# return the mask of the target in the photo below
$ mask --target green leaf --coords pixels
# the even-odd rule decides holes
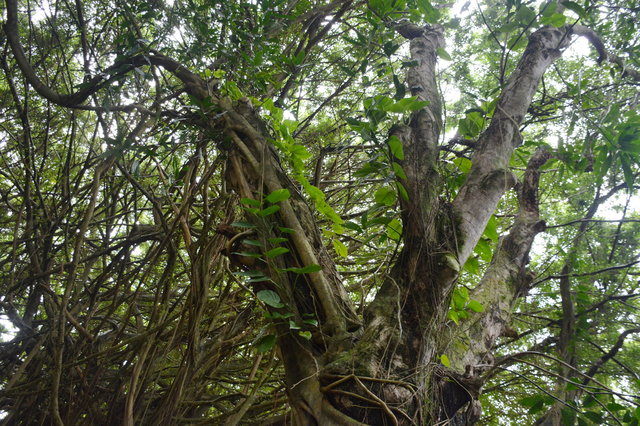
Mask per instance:
[[[223,85],[223,90],[221,91],[226,92],[226,94],[233,100],[237,100],[243,97],[244,95],[239,89],[235,81],[226,81]]]
[[[446,354],[442,354],[440,357],[441,362],[444,366],[449,368],[451,365],[449,359]]]
[[[249,198],[241,198],[240,201],[240,203],[250,206],[255,207],[259,207],[261,206],[261,202],[257,200]]]
[[[271,350],[274,346],[276,342],[276,335],[270,335],[272,334],[261,337],[256,343],[256,348],[259,353],[265,353]]]
[[[555,27],[559,28],[565,25],[566,23],[566,16],[560,13],[556,13],[548,17],[543,17],[540,21],[541,24],[546,25],[551,25]]]
[[[270,250],[265,253],[268,258],[273,258],[280,255],[287,253],[290,251],[288,248],[282,247],[277,247]]]
[[[391,136],[388,142],[389,147],[391,152],[393,156],[400,160],[403,160],[404,158],[403,146],[401,141],[398,137],[394,136]]]
[[[398,100],[403,99],[406,93],[406,88],[404,84],[399,80],[396,74],[393,74],[393,80],[396,91],[395,96],[394,94],[394,99]]]
[[[625,409],[626,408],[622,405],[615,402],[613,402],[608,404],[607,403],[607,408],[611,411],[620,411]]]
[[[266,200],[267,201],[273,204],[282,201],[289,199],[291,194],[289,190],[285,188],[286,189],[279,189],[274,191],[265,198]]]
[[[557,8],[557,3],[554,1],[548,1],[540,4],[540,8],[539,9],[543,17],[548,17],[552,15],[553,15]]]
[[[418,101],[416,97],[411,97],[409,98],[402,99],[390,105],[387,105],[384,109],[384,111],[398,113],[402,113],[411,111],[415,111],[423,108],[430,104],[428,101]]]
[[[380,110],[384,111],[386,107],[393,104],[393,100],[389,97],[384,95],[378,95],[376,96],[367,98],[363,101],[363,105],[366,113],[376,110]]]
[[[417,0],[416,3],[420,12],[422,12],[427,22],[433,24],[437,22],[440,17],[440,11],[433,6],[429,0]]]
[[[346,221],[343,226],[348,229],[350,229],[359,233],[362,233],[363,231],[362,227],[356,223],[351,221]]]
[[[565,388],[567,391],[576,390],[580,389],[581,388],[574,383],[570,382],[568,382]]]
[[[395,182],[396,186],[401,197],[405,200],[409,200],[409,196],[407,191],[405,187],[399,182]]]
[[[533,407],[537,405],[541,402],[544,403],[544,397],[541,395],[530,395],[532,396],[527,396],[520,399],[519,402],[523,407],[529,408]]]
[[[492,256],[492,252],[491,248],[489,244],[484,238],[480,238],[474,250],[474,252],[478,254],[483,261],[488,262],[491,260]]]
[[[295,159],[300,160],[304,160],[308,158],[312,155],[307,149],[305,146],[298,144],[288,145],[288,150],[290,155]]]
[[[335,238],[332,240],[334,248],[337,254],[341,257],[347,257],[348,253],[348,249],[347,248],[342,242]]]
[[[586,411],[583,415],[591,421],[599,425],[603,424],[603,419],[602,415],[596,412],[590,411]]]
[[[528,39],[520,33],[517,33],[514,35],[508,40],[507,45],[508,46],[510,50],[517,51],[522,50],[526,47],[528,43]]]
[[[515,15],[515,19],[519,22],[524,25],[528,25],[534,20],[536,16],[536,12],[532,8],[528,6],[522,5],[518,9]]]
[[[457,287],[453,292],[451,302],[452,307],[457,311],[461,311],[464,307],[469,299],[468,291],[463,287]]]
[[[255,215],[259,214],[260,210],[259,208],[247,207],[243,207],[241,208],[251,214]]]
[[[496,29],[496,32],[501,33],[508,33],[512,32],[518,28],[518,24],[515,22],[510,22],[506,24],[501,26]]]
[[[640,124],[636,123],[625,123],[622,127],[621,131],[618,137],[618,144],[622,150],[626,152],[635,154],[640,153]]]
[[[265,217],[275,213],[280,210],[280,206],[278,205],[272,205],[268,207],[259,211],[258,214],[263,217]]]
[[[276,319],[287,319],[295,315],[291,312],[282,313],[275,311],[273,312],[265,312],[265,318]]]
[[[605,123],[609,123],[616,124],[619,120],[621,115],[620,106],[621,105],[615,104],[613,105],[612,105],[608,112],[603,121]]]
[[[454,158],[453,162],[458,168],[462,173],[466,174],[470,171],[472,164],[472,163],[469,159],[462,157],[460,157],[455,159]]]
[[[386,56],[389,57],[395,53],[398,49],[400,45],[391,41],[388,41],[383,44],[383,50]]]
[[[484,234],[485,236],[495,242],[497,242],[499,238],[499,235],[497,231],[497,221],[496,216],[492,215],[489,220],[485,229]]]
[[[295,233],[295,230],[291,228],[283,227],[279,227],[278,229],[282,232],[286,234],[291,234]]]
[[[627,185],[629,191],[631,191],[633,187],[634,178],[634,174],[631,168],[631,163],[630,165],[629,157],[625,154],[621,153],[620,158],[621,168],[622,166],[625,181]]]
[[[462,134],[472,137],[475,137],[480,134],[485,124],[485,119],[483,113],[476,110],[472,110],[467,112],[465,118],[459,121],[459,129]]]
[[[448,52],[444,49],[439,47],[436,50],[437,56],[443,60],[452,61],[452,59]]]
[[[281,301],[279,295],[275,292],[271,290],[259,290],[256,295],[258,299],[267,305],[276,308],[281,308],[285,306]]]
[[[290,240],[287,238],[279,237],[276,237],[272,238],[268,238],[268,241],[273,244],[277,244],[285,242],[287,242]]]
[[[244,239],[243,242],[244,243],[250,245],[259,247],[263,247],[263,245],[260,241],[248,239]]]
[[[401,165],[396,162],[392,162],[392,167],[394,171],[394,173],[398,178],[403,180],[407,180],[407,177]]]
[[[316,200],[316,209],[335,224],[341,225],[344,221],[335,211],[332,207],[323,200]]]
[[[478,313],[483,312],[484,312],[485,309],[483,305],[479,302],[475,300],[470,300],[467,306],[468,309]]]
[[[457,291],[461,293],[463,296],[465,300],[469,300],[469,293],[468,289],[464,286],[458,286],[457,289]]]
[[[304,274],[318,272],[322,270],[321,266],[316,264],[312,264],[301,268],[292,267],[284,269],[286,270],[284,271],[292,272],[298,274]]]
[[[309,183],[308,182],[306,186],[305,184],[305,189],[311,198],[315,201],[319,200],[323,200],[326,198],[325,195],[321,189]]]
[[[380,169],[379,164],[370,162],[365,164],[362,168],[356,171],[352,174],[356,177],[365,177],[371,174],[379,171]]]
[[[596,405],[597,404],[597,400],[592,396],[591,395],[587,395],[583,400],[582,403],[583,407],[588,408]]]
[[[394,219],[386,225],[386,230],[387,236],[391,239],[395,241],[399,241],[402,233],[402,226],[401,222],[397,219]]]
[[[607,174],[611,167],[613,163],[614,157],[609,150],[604,149],[596,156],[596,160],[594,163],[594,171],[598,179],[600,180]]]
[[[302,64],[303,60],[304,62],[305,55],[305,51],[303,48],[298,54],[291,58],[291,64],[296,66]]]
[[[528,413],[530,414],[534,414],[539,412],[543,410],[544,408],[544,400],[540,400],[533,406],[529,408]]]
[[[391,217],[385,216],[380,216],[382,217],[377,217],[370,220],[369,223],[370,224],[383,224],[385,225],[389,223],[392,219]]]
[[[578,4],[572,1],[567,1],[563,0],[561,3],[568,9],[571,10],[576,13],[579,17],[583,19],[587,19],[588,15],[584,8]]]
[[[299,331],[298,334],[300,336],[306,339],[306,340],[310,340],[312,336],[312,333],[309,331]]]
[[[474,275],[478,274],[480,270],[480,266],[477,258],[475,257],[469,257],[464,266],[464,270]]]
[[[396,192],[390,188],[386,187],[382,187],[377,190],[374,195],[375,202],[379,204],[390,206],[394,204],[397,198]]]
[[[302,327],[295,322],[296,321],[290,320],[289,323],[289,329],[292,330],[300,330],[301,328]]]
[[[448,312],[448,318],[452,320],[456,325],[459,325],[459,317],[456,311],[452,309],[451,308]]]
[[[368,123],[359,120],[352,117],[348,117],[344,119],[346,122],[352,130],[359,132],[363,129],[367,127]]]

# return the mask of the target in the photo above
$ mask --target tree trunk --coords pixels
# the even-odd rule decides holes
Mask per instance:
[[[490,126],[480,137],[469,176],[452,205],[441,202],[437,196],[442,191],[436,166],[441,125],[440,102],[435,79],[436,49],[443,46],[442,28],[436,26],[411,32],[411,56],[418,64],[408,72],[407,82],[414,96],[431,103],[413,114],[408,125],[395,126],[390,135],[401,139],[406,159],[400,162],[408,178],[398,181],[407,189],[408,199],[401,199],[404,247],[374,301],[367,307],[361,327],[351,307],[337,272],[321,240],[311,209],[281,167],[281,160],[260,129],[264,127],[247,101],[218,100],[226,113],[224,127],[235,146],[229,157],[228,181],[242,197],[257,199],[280,189],[288,189],[292,197],[281,202],[276,223],[296,231],[290,236],[291,252],[255,267],[279,285],[256,284],[255,290],[266,288],[276,291],[299,320],[306,314],[315,314],[322,325],[309,341],[291,333],[284,324],[279,325],[278,345],[285,367],[294,423],[301,424],[427,424],[454,418],[457,424],[473,423],[480,416],[476,399],[482,383],[481,373],[492,363],[487,358],[496,339],[504,332],[515,298],[527,292],[526,264],[533,237],[544,228],[537,211],[537,170],[549,156],[539,151],[532,159],[523,183],[519,185],[521,210],[511,233],[502,239],[487,273],[473,298],[492,308],[476,315],[470,327],[455,329],[447,320],[450,296],[461,267],[470,255],[503,193],[517,182],[507,167],[514,148],[522,142],[518,130],[544,71],[558,56],[568,37],[566,29],[544,28],[531,35],[529,45],[498,101]],[[285,236],[258,215],[248,215],[262,241]],[[283,270],[321,264],[322,270],[301,277]],[[452,369],[441,366],[438,359],[445,349],[452,355]],[[452,349],[443,339],[444,335],[458,342]],[[458,413],[466,405],[466,413]]]

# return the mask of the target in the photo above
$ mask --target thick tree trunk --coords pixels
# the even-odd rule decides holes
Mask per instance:
[[[544,71],[558,56],[567,35],[564,29],[545,28],[534,33],[522,58],[499,99],[491,124],[480,137],[469,176],[451,206],[437,199],[441,189],[436,167],[441,124],[440,102],[435,79],[436,49],[442,46],[442,28],[434,27],[412,32],[411,55],[418,65],[409,72],[407,81],[414,95],[431,103],[413,114],[409,124],[395,127],[391,133],[403,142],[405,159],[401,164],[408,178],[399,182],[408,190],[408,200],[401,199],[404,246],[393,269],[364,315],[365,324],[360,327],[312,218],[311,210],[281,168],[278,156],[258,129],[260,120],[246,101],[233,105],[220,98],[225,114],[225,130],[236,145],[229,162],[229,182],[242,197],[253,198],[284,188],[291,192],[291,198],[279,204],[278,223],[295,230],[291,237],[291,252],[257,268],[279,285],[270,289],[276,290],[298,318],[314,312],[322,325],[309,342],[291,333],[284,325],[280,327],[279,347],[284,362],[294,422],[301,424],[396,424],[429,423],[449,419],[460,424],[475,422],[480,412],[475,399],[481,386],[481,373],[491,361],[486,359],[496,339],[504,332],[515,297],[527,291],[526,262],[532,240],[544,226],[537,215],[537,169],[549,156],[541,151],[533,157],[520,192],[521,210],[511,233],[502,239],[488,272],[472,296],[492,307],[472,320],[473,325],[449,332],[447,317],[449,299],[460,269],[469,257],[503,193],[517,182],[507,167],[514,148],[521,142],[518,130]],[[258,217],[250,217],[262,241],[283,236]],[[451,352],[452,370],[439,365],[438,358],[445,345],[443,336],[458,341]],[[304,276],[304,282],[279,270],[321,264],[322,271]],[[466,412],[455,415],[467,405]]]

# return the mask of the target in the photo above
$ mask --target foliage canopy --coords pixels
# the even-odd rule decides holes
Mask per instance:
[[[638,0],[444,2],[424,0],[314,1],[307,0],[41,1],[5,0],[0,65],[0,304],[4,336],[0,346],[0,409],[5,422],[71,424],[545,424],[638,424],[640,420],[640,258],[640,219],[636,195],[640,171]]]

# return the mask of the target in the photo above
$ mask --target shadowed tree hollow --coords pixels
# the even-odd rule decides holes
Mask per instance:
[[[451,3],[431,0],[310,1],[306,0],[42,1],[5,0],[0,65],[0,320],[0,420],[6,424],[222,424],[307,425],[636,424],[640,423],[639,212],[635,192],[640,171],[638,1],[489,1]]]

